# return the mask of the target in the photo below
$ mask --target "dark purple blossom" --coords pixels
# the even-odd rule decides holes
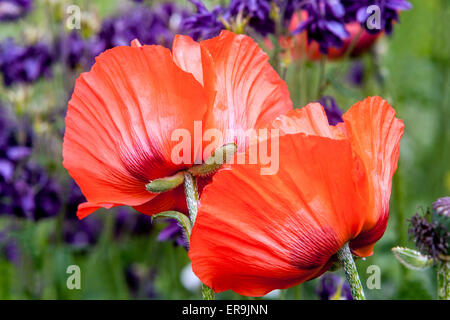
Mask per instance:
[[[79,66],[82,60],[85,48],[85,43],[79,32],[73,31],[71,33],[63,35],[57,42],[56,55],[58,59],[67,65],[70,69],[74,69]]]
[[[224,16],[228,15],[228,11],[224,8],[220,6],[216,6],[215,8],[210,11],[206,8],[202,1],[198,0],[189,0],[196,8],[196,13],[190,16],[186,17],[183,21],[183,28],[188,31],[190,36],[195,40],[202,40],[209,39],[218,35],[221,30],[225,29],[225,26],[221,20],[224,19]]]
[[[49,46],[44,43],[37,43],[29,45],[18,45],[13,39],[9,38],[0,43],[0,71],[3,75],[4,85],[9,86],[18,83],[30,83],[35,81],[42,77],[47,77],[51,75],[51,66],[53,59]]]
[[[229,8],[229,14],[235,18],[241,15],[248,20],[248,25],[260,34],[264,36],[271,33],[275,33],[275,22],[271,16],[272,5],[272,1],[264,0],[231,0]]]
[[[429,208],[426,212],[422,212],[422,214],[416,213],[409,221],[410,225],[409,232],[415,242],[416,246],[421,253],[429,255],[435,259],[439,258],[440,255],[449,255],[450,243],[449,220],[446,216],[435,215]]]
[[[366,27],[367,31],[371,33],[377,33],[383,31],[389,34],[392,32],[393,24],[399,20],[399,11],[408,10],[412,8],[412,6],[407,0],[341,0],[346,10],[346,21],[350,22],[353,21],[357,21]],[[378,26],[372,24],[369,18],[373,15],[375,11],[369,9],[374,5],[378,7],[380,11],[380,25]]]
[[[322,276],[318,285],[316,288],[316,294],[319,296],[320,300],[329,300],[333,299],[346,300],[353,300],[350,287],[348,283],[345,279],[333,274],[328,273]],[[340,290],[340,293],[337,297],[338,290]]]
[[[342,47],[344,40],[349,37],[349,34],[345,27],[344,18],[346,13],[345,9],[340,0],[317,0],[315,1],[305,1],[301,8],[307,12],[307,18],[299,24],[297,28],[292,32],[295,34],[306,31],[308,36],[308,42],[316,41],[319,45],[320,51],[325,54],[327,54],[330,47]]]
[[[61,206],[61,192],[59,184],[53,179],[40,167],[32,162],[29,157],[31,152],[33,140],[33,134],[27,121],[19,123],[6,113],[5,108],[0,106],[0,123],[5,123],[6,125],[0,128],[0,214],[8,214],[35,220],[53,216],[59,213]]]
[[[167,219],[168,223],[166,227],[162,230],[160,232],[158,235],[157,240],[162,242],[165,241],[170,241],[176,246],[181,246],[185,248],[187,251],[188,247],[188,243],[185,236],[184,232],[182,228],[175,219]]]
[[[106,50],[118,46],[129,46],[132,40],[137,39],[144,45],[158,44],[171,48],[174,35],[183,33],[182,21],[190,14],[187,11],[173,3],[164,3],[153,7],[149,7],[144,5],[137,5],[121,14],[113,16],[104,20],[98,34],[88,39],[84,44],[86,53],[84,58],[86,67],[91,66],[94,62],[94,57]]]
[[[338,106],[334,98],[330,96],[323,96],[319,101],[319,103],[323,106],[328,119],[329,124],[331,125],[335,125],[339,123],[339,122],[343,122],[342,116],[342,112]]]
[[[24,16],[30,12],[32,6],[33,0],[0,0],[0,22],[5,21],[13,21],[18,19]]]

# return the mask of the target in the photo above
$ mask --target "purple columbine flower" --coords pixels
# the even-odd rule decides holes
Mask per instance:
[[[346,10],[346,19],[348,22],[353,21],[358,21],[371,33],[377,33],[384,31],[389,34],[392,32],[393,24],[399,20],[399,12],[402,11],[411,9],[412,5],[406,0],[341,0]],[[371,6],[377,6],[380,11],[380,25],[378,26],[372,24],[368,19],[373,15],[375,11],[371,10]]]
[[[79,32],[73,31],[68,34],[63,35],[56,43],[55,56],[62,62],[67,65],[70,69],[74,69],[81,64],[85,48],[85,43]]]
[[[256,31],[263,36],[274,33],[275,29],[275,23],[271,16],[272,5],[272,1],[268,0],[232,0],[229,7],[229,14],[234,17],[241,15],[248,19],[248,24]]]
[[[190,13],[173,3],[164,3],[157,6],[151,7],[143,5],[137,5],[126,11],[125,13],[113,16],[104,20],[98,34],[88,39],[85,43],[85,57],[83,58],[85,66],[89,67],[93,64],[95,56],[108,49],[118,46],[129,46],[132,40],[137,39],[144,45],[158,44],[171,48],[174,35],[183,33],[183,28],[182,24],[184,20]]]
[[[332,299],[347,300],[353,300],[350,287],[348,283],[345,279],[333,274],[328,273],[324,275],[320,278],[320,282],[316,288],[316,294],[319,296],[320,300],[328,300]],[[341,290],[339,296],[335,297],[339,289]]]
[[[13,39],[9,38],[0,43],[0,71],[3,75],[5,85],[10,86],[17,83],[30,83],[35,81],[42,77],[47,77],[51,75],[51,66],[53,59],[49,46],[44,43],[36,43],[31,45],[25,46],[17,44]]]
[[[158,235],[157,240],[161,242],[166,241],[171,241],[176,246],[181,246],[188,250],[188,243],[185,236],[184,232],[182,228],[175,219],[167,219],[168,223],[166,227],[162,230],[160,232]]]
[[[18,124],[12,117],[7,117],[4,108],[0,106],[0,123],[5,121],[1,119],[8,118],[7,123],[4,127],[0,127],[0,214],[8,214],[35,220],[53,216],[59,213],[61,206],[61,192],[59,184],[47,174],[42,168],[30,161],[29,156],[31,152],[33,140],[33,134],[30,126],[25,123]]]
[[[306,20],[301,22],[297,28],[292,32],[295,34],[306,31],[308,36],[308,42],[315,41],[319,44],[320,51],[325,54],[327,54],[330,47],[341,47],[345,39],[349,37],[349,34],[345,27],[344,18],[346,13],[345,9],[340,0],[317,0],[315,1],[305,1],[305,3],[300,7],[307,12],[308,16]]]
[[[30,12],[32,6],[33,0],[0,0],[0,22],[5,21],[14,21],[24,16]]]
[[[188,31],[189,35],[195,40],[204,40],[212,38],[219,35],[221,30],[225,29],[225,25],[219,20],[229,14],[226,9],[220,6],[216,6],[213,10],[209,11],[205,6],[200,0],[189,0],[196,8],[196,13],[190,16],[186,17],[183,21],[183,28]]]
[[[339,122],[343,122],[342,116],[342,112],[338,106],[334,98],[330,96],[323,96],[319,101],[319,102],[323,107],[327,116],[329,124],[331,125],[335,125],[339,123]]]

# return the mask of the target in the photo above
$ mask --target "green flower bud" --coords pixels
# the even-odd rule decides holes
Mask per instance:
[[[433,260],[431,257],[424,255],[417,251],[408,248],[398,247],[393,247],[392,251],[395,257],[405,266],[409,269],[414,270],[422,270],[427,268],[433,264]]]
[[[153,193],[159,193],[168,191],[177,187],[183,183],[184,181],[184,174],[183,172],[179,172],[174,175],[169,177],[162,178],[151,181],[147,184],[146,185],[146,190]]]

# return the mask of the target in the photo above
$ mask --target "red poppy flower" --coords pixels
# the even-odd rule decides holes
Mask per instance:
[[[280,129],[279,148],[279,171],[272,175],[261,175],[262,164],[227,164],[214,175],[212,183],[205,187],[200,201],[198,214],[191,236],[191,245],[189,256],[193,264],[193,270],[202,282],[218,292],[230,289],[242,295],[255,296],[263,295],[275,289],[287,288],[318,276],[329,268],[337,251],[348,242],[353,253],[362,257],[371,255],[374,243],[383,235],[387,224],[392,177],[397,167],[400,140],[403,133],[403,122],[395,117],[395,111],[380,97],[372,97],[356,104],[343,116],[344,122],[334,126],[329,125],[323,109],[317,102],[276,119],[270,127]]]
[[[263,126],[279,115],[293,109],[287,87],[268,63],[268,57],[251,38],[225,31],[218,37],[198,43],[185,36],[176,36],[172,52],[160,46],[142,46],[135,40],[131,47],[116,47],[99,55],[92,69],[78,78],[68,108],[63,148],[64,166],[80,187],[88,202],[80,205],[77,215],[82,218],[101,207],[108,208],[125,204],[149,215],[166,210],[186,210],[182,187],[160,194],[147,192],[145,186],[150,180],[170,176],[190,166],[190,164],[177,164],[171,158],[171,152],[178,142],[171,139],[171,135],[175,129],[185,129],[192,135],[191,160],[202,161],[204,145],[197,146],[194,142],[194,121],[201,121],[203,129],[214,128],[219,130],[232,129],[246,129]],[[223,143],[231,142],[236,138],[228,135]],[[240,150],[244,147],[242,141],[236,141]]]

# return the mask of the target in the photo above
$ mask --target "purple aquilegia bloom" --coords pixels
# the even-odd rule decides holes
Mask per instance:
[[[43,218],[50,217],[58,214],[61,207],[61,192],[59,184],[46,174],[45,170],[30,161],[29,156],[31,152],[33,138],[33,134],[29,125],[25,123],[21,125],[15,122],[13,118],[7,114],[4,108],[0,106],[0,123],[7,121],[7,125],[0,127],[0,214],[9,214],[36,220]]]
[[[231,0],[229,8],[229,14],[234,17],[241,15],[249,20],[248,23],[250,27],[251,27],[260,34],[264,36],[271,33],[274,33],[275,29],[275,22],[271,19],[272,2],[269,0]]]
[[[331,125],[335,125],[339,123],[339,122],[343,122],[342,116],[342,112],[338,106],[334,98],[330,96],[323,96],[319,101],[319,102],[323,107],[327,116],[329,124]]]
[[[345,8],[347,21],[357,21],[366,27],[367,31],[371,33],[377,33],[383,31],[389,34],[392,32],[393,23],[399,20],[399,12],[402,11],[411,9],[412,5],[406,0],[341,0]],[[377,6],[380,11],[380,26],[373,25],[368,19],[373,15],[375,11],[371,10],[372,6]]]
[[[51,66],[53,59],[49,46],[44,43],[37,43],[26,46],[17,44],[13,39],[9,38],[0,43],[0,71],[3,75],[5,85],[10,86],[17,83],[31,83],[44,76],[51,76]]]
[[[105,19],[102,24],[98,34],[88,39],[85,43],[85,49],[86,55],[84,59],[86,67],[90,67],[94,62],[94,57],[107,49],[117,46],[129,46],[132,40],[137,39],[144,45],[158,44],[167,47],[171,47],[174,36],[183,32],[182,22],[189,14],[187,11],[173,3],[164,3],[153,7],[149,7],[144,5],[137,5],[128,10],[124,13]]]
[[[325,54],[327,54],[330,47],[341,47],[343,44],[343,40],[347,38],[350,35],[345,28],[344,18],[346,13],[345,9],[340,0],[317,0],[315,1],[305,1],[301,8],[306,11],[308,16],[306,20],[302,21],[299,25],[292,33],[295,34],[306,31],[308,36],[308,42],[315,41],[319,44],[320,51]]]
[[[14,21],[28,14],[31,9],[33,0],[0,0],[0,22],[5,21]]]
[[[329,300],[333,299],[346,300],[353,300],[350,287],[348,283],[345,279],[338,276],[334,274],[328,274],[330,273],[324,275],[320,278],[320,282],[316,288],[316,294],[319,296],[320,300]],[[337,297],[338,290],[340,290],[340,293]]]
[[[212,38],[218,35],[221,30],[225,29],[225,26],[220,20],[229,13],[224,8],[220,6],[216,6],[213,10],[209,11],[200,0],[189,0],[196,8],[196,13],[188,17],[183,20],[183,29],[188,30],[189,35],[195,40],[204,40]]]
[[[160,232],[158,235],[157,240],[161,242],[166,241],[172,241],[175,246],[181,246],[185,248],[187,251],[188,247],[188,243],[185,237],[185,236],[184,232],[182,228],[175,219],[167,219],[168,223],[166,227],[162,230]]]

